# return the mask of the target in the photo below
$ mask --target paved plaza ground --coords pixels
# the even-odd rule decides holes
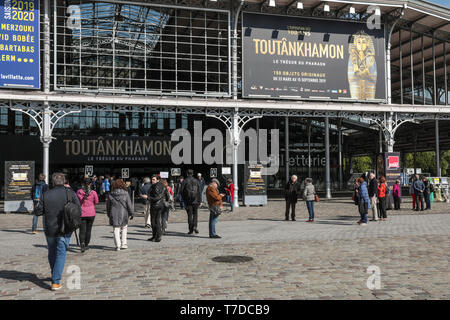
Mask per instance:
[[[50,278],[45,237],[42,228],[42,218],[39,219],[39,235],[31,234],[31,216],[22,214],[0,214],[0,299],[276,299],[450,299],[450,203],[434,203],[432,211],[412,212],[410,199],[405,199],[401,211],[388,211],[388,220],[384,222],[371,222],[366,226],[357,226],[358,215],[356,206],[346,198],[316,202],[316,222],[306,223],[307,216],[305,203],[301,200],[297,206],[297,221],[284,221],[284,201],[270,201],[266,207],[240,207],[234,213],[224,212],[217,225],[217,232],[223,239],[209,239],[208,234],[208,211],[202,208],[199,215],[199,235],[187,236],[186,212],[178,209],[170,214],[168,230],[160,243],[148,242],[151,232],[143,226],[142,205],[136,205],[137,214],[129,225],[128,240],[129,250],[114,252],[112,229],[108,224],[102,203],[98,208],[98,214],[94,224],[90,250],[82,255],[73,236],[67,258],[62,291],[50,292]],[[69,289],[66,282],[69,276],[66,271],[73,264],[81,269],[81,289]],[[369,265],[380,269],[381,289],[370,290],[367,286]],[[214,258],[229,255],[252,257],[251,261],[236,263],[216,262]]]

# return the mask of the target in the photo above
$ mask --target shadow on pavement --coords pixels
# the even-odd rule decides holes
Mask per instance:
[[[78,247],[80,246],[73,244],[72,243],[67,251],[68,252],[75,253],[79,253],[79,250],[75,250],[74,247],[80,248]],[[33,246],[39,248],[43,248],[48,249],[47,246],[47,245],[34,244]]]
[[[47,278],[39,279],[35,274],[24,272],[12,270],[0,270],[0,278],[10,280],[21,281],[28,281],[44,289],[49,289],[52,287],[45,281],[51,281],[51,279]]]
[[[248,218],[247,220],[263,221],[276,221],[274,222],[287,221],[283,218],[278,219],[260,218],[262,219],[256,218]],[[289,221],[291,221],[290,219]]]
[[[196,238],[200,238],[209,239],[209,235],[208,237],[195,235],[190,235],[186,233],[177,232],[171,231],[166,231],[164,235],[162,236],[174,236],[179,237]]]
[[[32,234],[31,231],[23,230],[19,230],[5,229],[1,229],[0,232],[12,232],[19,233]]]

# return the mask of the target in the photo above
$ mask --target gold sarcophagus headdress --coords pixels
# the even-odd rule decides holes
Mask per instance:
[[[351,97],[360,100],[375,99],[377,76],[377,68],[375,58],[375,51],[373,39],[363,31],[360,31],[353,35],[352,41],[349,45],[348,79]]]

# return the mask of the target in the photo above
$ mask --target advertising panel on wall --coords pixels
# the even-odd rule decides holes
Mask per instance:
[[[267,185],[266,176],[262,174],[263,166],[264,165],[260,164],[250,163],[246,162],[245,167],[244,193],[244,205],[263,205],[267,204]]]
[[[39,28],[39,0],[0,0],[0,87],[9,88],[23,88],[40,89]]]
[[[244,12],[242,18],[242,44],[243,48],[242,87],[243,96],[253,98],[304,99],[324,99],[331,100],[350,99],[358,101],[386,101],[385,76],[385,50],[384,25],[380,25],[380,29],[369,29],[365,23],[298,17],[269,15]]]
[[[34,183],[34,161],[5,161],[5,212],[22,212],[31,211],[32,209],[31,191]]]

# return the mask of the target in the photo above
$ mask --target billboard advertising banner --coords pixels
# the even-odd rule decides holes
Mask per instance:
[[[285,16],[259,14],[243,12],[242,21],[242,42],[243,49],[242,92],[244,97],[260,98],[313,99],[354,99],[360,101],[386,101],[385,77],[385,42],[383,25],[378,29],[369,29],[365,23]]]
[[[0,0],[0,87],[40,89],[40,78],[39,39],[39,0]]]

